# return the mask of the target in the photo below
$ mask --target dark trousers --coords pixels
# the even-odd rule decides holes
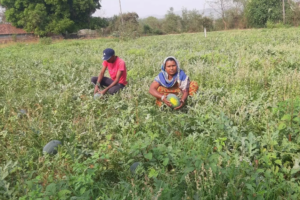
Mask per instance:
[[[113,94],[117,93],[117,92],[125,87],[125,85],[119,83],[109,89],[108,92],[109,94]],[[113,80],[107,77],[103,77],[100,83],[100,86],[105,87],[109,86],[113,81]],[[91,82],[95,85],[96,85],[98,77],[92,77],[91,80]]]

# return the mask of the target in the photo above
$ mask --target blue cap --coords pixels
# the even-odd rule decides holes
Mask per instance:
[[[113,49],[109,48],[108,48],[103,51],[103,55],[102,59],[105,60],[109,60],[114,54],[115,56],[115,51]]]

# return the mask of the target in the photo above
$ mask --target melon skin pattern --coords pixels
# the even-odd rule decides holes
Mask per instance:
[[[178,96],[174,94],[168,94],[167,96],[167,100],[171,103],[173,108],[175,108],[179,106],[180,106],[180,100]]]
[[[132,172],[134,175],[136,168],[142,163],[138,162],[133,163],[130,167],[131,174]]]
[[[99,93],[97,93],[94,95],[94,99],[100,99],[103,95]]]
[[[57,140],[53,140],[51,141],[44,146],[43,151],[45,153],[52,154],[56,154],[57,152],[57,148],[60,144],[61,145],[63,144],[59,141]]]

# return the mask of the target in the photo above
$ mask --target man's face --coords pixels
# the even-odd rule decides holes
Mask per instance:
[[[109,59],[106,61],[109,63],[114,63],[115,59],[115,55],[114,55]]]

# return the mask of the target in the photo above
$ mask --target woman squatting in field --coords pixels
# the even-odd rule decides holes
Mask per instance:
[[[180,68],[179,62],[177,61],[175,57],[169,56],[164,61],[161,67],[161,71],[155,79],[150,86],[149,92],[152,96],[156,97],[156,105],[161,106],[163,101],[168,107],[172,106],[170,102],[166,98],[168,94],[173,94],[177,95],[181,94],[180,105],[174,109],[179,109],[185,105],[188,95],[193,96],[198,89],[198,83],[195,81],[190,81],[188,76]]]

